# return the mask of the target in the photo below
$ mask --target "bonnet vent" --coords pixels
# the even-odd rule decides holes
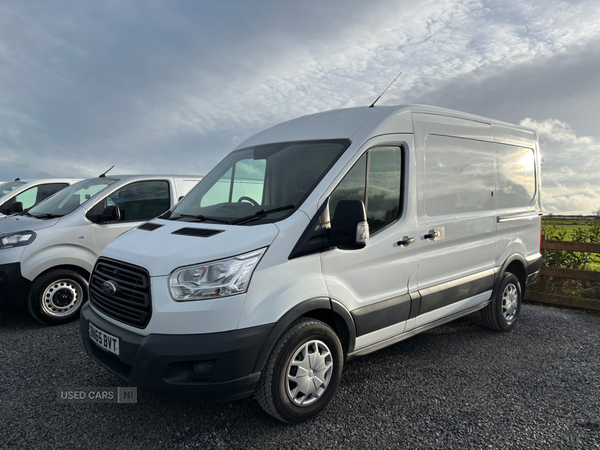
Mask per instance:
[[[207,229],[189,228],[183,228],[170,233],[172,234],[207,238],[223,232],[224,230]]]
[[[143,230],[149,231],[153,231],[165,225],[150,223],[148,222],[138,227],[138,229]]]

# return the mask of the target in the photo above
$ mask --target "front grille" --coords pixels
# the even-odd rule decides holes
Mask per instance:
[[[171,233],[171,234],[198,237],[202,237],[207,238],[223,232],[224,230],[207,229],[189,228],[182,228]]]
[[[149,273],[143,268],[107,258],[99,258],[93,271],[90,281],[90,300],[92,305],[106,315],[119,321],[137,328],[145,328],[149,321],[152,313]],[[104,290],[103,285],[107,282],[111,282],[116,288],[116,292],[110,293]]]

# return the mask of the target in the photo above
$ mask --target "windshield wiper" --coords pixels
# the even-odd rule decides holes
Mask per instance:
[[[266,210],[260,210],[251,215],[234,220],[229,223],[233,224],[239,224],[250,221],[259,219],[267,216],[272,213],[283,211],[295,208],[295,205],[292,204],[280,207]]]
[[[232,222],[225,220],[212,217],[209,217],[201,215],[194,215],[180,214],[179,216],[174,218],[170,218],[169,220],[178,220],[182,218],[191,218],[196,219],[202,222],[206,221],[210,221],[218,223],[229,224]]]
[[[48,219],[52,218],[63,217],[63,215],[57,214],[47,213],[39,215],[35,215],[33,214],[27,213],[27,215],[40,219]]]

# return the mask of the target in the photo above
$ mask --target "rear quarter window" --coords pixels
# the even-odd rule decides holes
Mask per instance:
[[[496,209],[528,206],[531,202],[535,194],[535,157],[532,149],[502,144],[494,144],[497,170],[497,186]]]

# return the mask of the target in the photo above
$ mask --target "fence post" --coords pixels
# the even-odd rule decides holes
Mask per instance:
[[[546,251],[545,247],[544,249],[542,244],[547,240],[547,235],[543,234],[541,236],[541,242],[540,246],[541,246],[540,252],[542,256],[542,267],[546,266]],[[540,288],[541,292],[545,292],[545,276],[540,276]]]

